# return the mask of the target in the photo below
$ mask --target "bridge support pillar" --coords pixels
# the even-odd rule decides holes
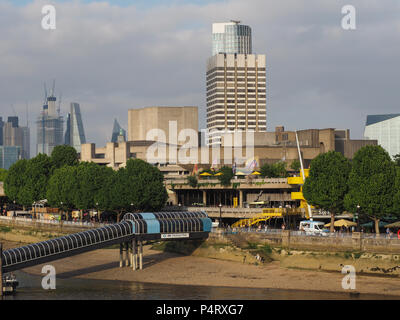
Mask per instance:
[[[142,240],[140,240],[139,243],[139,269],[142,270],[143,268],[143,247]]]
[[[132,269],[135,270],[137,269],[136,254],[137,248],[136,243],[136,239],[133,239],[132,242]]]
[[[123,266],[123,245],[124,244],[120,243],[120,256],[119,260],[120,264],[120,268],[124,267]]]
[[[130,263],[129,258],[129,244],[127,241],[125,244],[125,266],[128,267],[129,267]]]

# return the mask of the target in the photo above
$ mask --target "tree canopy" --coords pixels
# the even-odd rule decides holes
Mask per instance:
[[[218,176],[217,177],[220,182],[222,186],[228,186],[231,184],[231,180],[233,177],[234,176],[232,168],[227,166],[222,166],[219,172],[220,172],[223,174]]]
[[[7,170],[2,168],[0,168],[0,182],[4,182],[6,178],[7,174]]]
[[[296,160],[293,160],[290,166],[291,169],[297,172],[298,171],[300,171],[301,167],[300,161],[298,159],[294,159]]]
[[[76,150],[72,146],[66,145],[59,145],[54,148],[51,155],[51,159],[53,164],[55,168],[60,168],[64,166],[74,166],[78,164],[78,155]]]
[[[269,164],[267,163],[262,166],[261,165],[260,172],[262,177],[275,178],[283,178],[288,176],[288,174],[286,168],[286,162],[280,161],[273,164]]]
[[[61,209],[69,211],[75,208],[75,194],[77,191],[77,171],[76,167],[70,166],[65,166],[55,170],[55,171],[49,180],[47,191],[47,199],[50,206],[56,207],[60,207]]]
[[[386,151],[380,146],[366,146],[358,150],[354,156],[352,163],[352,168],[349,177],[349,191],[344,200],[346,209],[351,212],[358,212],[367,216],[374,220],[376,232],[379,233],[379,220],[393,211],[393,202],[396,192],[395,188],[396,176],[396,172],[395,165]]]
[[[344,210],[344,204],[343,200],[348,190],[348,179],[351,167],[350,163],[341,153],[334,151],[320,154],[311,161],[310,168],[309,177],[307,177],[302,189],[304,197],[308,203],[312,205],[328,211],[331,213],[331,232],[334,232],[334,218],[335,214],[340,213]]]

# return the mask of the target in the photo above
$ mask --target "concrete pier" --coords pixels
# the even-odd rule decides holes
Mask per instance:
[[[129,251],[129,244],[127,241],[125,244],[124,242],[125,248],[125,266],[128,267],[130,266]]]
[[[135,270],[137,269],[137,257],[136,259],[137,253],[137,248],[136,239],[133,239],[132,242],[132,261],[133,261],[132,265],[132,269]]]
[[[142,270],[143,268],[143,247],[142,240],[140,240],[139,243],[139,269]]]
[[[119,260],[120,264],[120,268],[124,267],[123,266],[123,245],[121,242],[120,247],[120,262]]]

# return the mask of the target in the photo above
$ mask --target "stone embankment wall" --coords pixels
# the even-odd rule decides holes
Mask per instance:
[[[322,251],[345,252],[351,251],[396,254],[400,254],[400,241],[397,237],[393,238],[385,238],[384,236],[379,238],[373,238],[369,236],[365,236],[361,233],[356,232],[342,236],[339,235],[322,237],[323,236],[316,236],[302,235],[297,232],[292,232],[287,230],[277,233],[253,232],[249,233],[245,232],[240,233],[247,241],[262,244],[267,244],[271,246],[277,246],[290,249]],[[226,234],[217,232],[210,235],[213,237],[219,238],[221,240],[227,236]]]

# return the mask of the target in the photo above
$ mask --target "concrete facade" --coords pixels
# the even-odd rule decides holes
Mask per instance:
[[[208,142],[211,144],[217,144],[221,143],[221,133],[238,130],[266,131],[266,55],[244,54],[217,54],[207,60],[206,84],[207,86],[207,130],[216,132],[210,132],[210,138]]]
[[[116,143],[109,143],[103,148],[98,148],[93,144],[82,144],[81,161],[91,161],[114,168],[123,167],[129,158],[138,158],[151,163],[167,165],[175,164],[184,168],[190,172],[193,170],[194,164],[198,163],[198,168],[208,168],[217,161],[216,166],[231,165],[236,162],[239,170],[250,157],[256,159],[258,166],[268,163],[274,163],[280,161],[285,161],[290,165],[292,161],[299,158],[295,136],[295,132],[285,131],[283,127],[279,127],[275,132],[254,132],[254,148],[246,150],[246,132],[242,136],[242,146],[234,149],[233,138],[226,134],[222,136],[222,146],[216,149],[210,146],[194,147],[160,143],[156,141],[139,140]],[[351,159],[356,151],[364,145],[377,145],[377,140],[351,140],[348,129],[344,134],[342,130],[336,130],[332,128],[326,129],[311,129],[298,131],[299,142],[305,167],[309,166],[311,160],[321,153],[335,150],[342,153],[346,157]],[[181,155],[185,155],[187,161],[183,161]]]
[[[194,106],[174,107],[165,107],[155,106],[153,107],[147,107],[139,109],[130,109],[128,112],[128,141],[140,141],[149,140],[167,143],[178,144],[184,144],[185,140],[179,139],[179,134],[183,129],[188,129],[196,135],[195,141],[187,141],[192,146],[198,146],[198,107]],[[153,129],[160,129],[165,135],[156,133]]]

